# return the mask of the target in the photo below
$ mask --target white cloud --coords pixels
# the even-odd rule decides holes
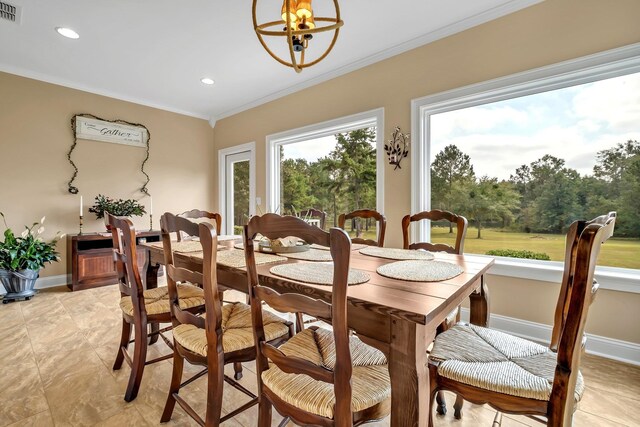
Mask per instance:
[[[509,124],[525,125],[529,119],[527,112],[518,110],[510,106],[505,106],[493,104],[485,106],[479,106],[462,109],[431,116],[432,134],[432,138],[435,140],[448,137],[456,133],[481,132],[489,131],[500,127]]]
[[[640,122],[640,73],[623,76],[589,84],[584,87],[573,99],[573,112],[577,118],[590,121],[606,127],[611,131],[621,131],[638,130]]]

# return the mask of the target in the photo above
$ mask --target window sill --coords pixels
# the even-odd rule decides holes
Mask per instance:
[[[495,263],[488,272],[487,274],[550,282],[560,283],[562,279],[564,264],[560,262],[518,259],[503,257],[491,257],[495,259]],[[602,289],[633,293],[640,293],[640,270],[611,267],[596,267],[595,277]]]

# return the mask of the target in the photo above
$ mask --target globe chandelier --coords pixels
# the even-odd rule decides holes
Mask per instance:
[[[334,17],[323,17],[315,16],[312,7],[312,0],[284,0],[281,10],[281,19],[259,24],[256,15],[259,0],[253,0],[252,16],[254,29],[260,42],[269,55],[282,64],[292,68],[299,73],[304,69],[314,65],[326,58],[333,48],[337,40],[340,28],[344,24],[340,16],[340,8],[337,0],[333,0],[335,13]],[[307,51],[313,43],[311,42],[315,34],[333,31],[333,36],[328,47],[323,53],[311,60],[308,59]],[[266,38],[279,38],[286,40],[289,52],[289,58],[285,59],[281,58],[269,48]]]

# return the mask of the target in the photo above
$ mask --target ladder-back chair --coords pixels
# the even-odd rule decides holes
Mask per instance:
[[[402,219],[403,245],[404,249],[423,249],[436,252],[443,252],[455,254],[462,254],[464,250],[464,245],[468,224],[467,219],[463,216],[446,211],[438,210],[432,210],[430,211],[425,211],[412,215],[407,215]],[[426,219],[433,221],[440,221],[445,220],[452,224],[456,224],[456,237],[455,246],[441,243],[420,242],[410,243],[409,230],[411,223],[421,221]]]
[[[214,225],[205,222],[197,224],[185,218],[166,213],[161,218],[161,226],[174,338],[173,371],[170,388],[161,422],[169,422],[176,402],[199,424],[207,427],[216,426],[258,403],[258,397],[224,374],[224,364],[237,364],[255,359],[255,349],[252,330],[250,307],[242,303],[231,303],[223,306],[219,296],[216,274],[217,236]],[[201,273],[178,265],[190,265],[176,263],[172,249],[171,233],[183,233],[190,238],[198,237],[203,248]],[[206,413],[204,421],[179,394],[180,389],[206,373],[208,379]],[[197,316],[184,309],[178,298],[180,287],[188,284],[196,284],[204,288],[206,316]],[[272,314],[267,319],[267,335],[270,343],[277,345],[292,336],[292,324]],[[224,381],[248,395],[251,400],[221,417]],[[183,368],[185,359],[191,364],[203,366],[204,370],[182,383]]]
[[[354,237],[351,239],[353,243],[364,244],[371,246],[383,247],[386,228],[386,219],[384,215],[374,210],[362,209],[363,210],[358,210],[345,214],[340,214],[338,223],[340,228],[345,229],[346,220],[349,220],[358,218],[366,220],[373,218],[377,221],[377,234],[378,232],[377,240],[360,238],[361,237]]]
[[[127,218],[113,216],[107,213],[107,222],[112,228],[114,259],[121,298],[119,303],[123,317],[121,337],[113,369],[118,371],[125,360],[132,367],[125,395],[125,399],[128,403],[137,397],[145,366],[154,363],[171,358],[171,354],[160,357],[147,361],[146,356],[148,343],[146,339],[160,336],[170,348],[173,343],[162,334],[172,328],[159,329],[159,324],[172,322],[169,305],[169,292],[167,287],[161,287],[145,290],[137,265],[136,233],[132,222]],[[196,313],[204,311],[204,292],[199,288],[192,286],[186,286],[181,290],[180,299],[184,308]],[[134,352],[132,358],[128,352],[128,347],[130,343],[134,343]],[[130,339],[132,325],[135,333],[134,340]],[[148,332],[148,326],[152,326],[152,333]]]
[[[476,404],[487,403],[500,412],[525,415],[551,426],[571,426],[574,412],[584,390],[584,381],[579,370],[581,356],[586,341],[584,331],[589,307],[599,286],[594,277],[596,262],[602,244],[613,235],[616,216],[615,211],[588,221],[576,221],[570,227],[567,235],[563,278],[556,308],[551,344],[547,347],[497,331],[472,325],[459,324],[437,336],[428,363],[430,378],[430,400],[440,390],[449,390]]]
[[[257,354],[256,361],[260,400],[258,426],[263,427],[271,425],[271,410],[272,406],[281,414],[299,425],[336,426],[351,426],[385,417],[390,411],[390,384],[387,362],[383,353],[365,344],[354,336],[350,336],[347,324],[347,288],[351,243],[346,231],[336,228],[326,232],[295,217],[267,214],[260,217],[253,217],[244,228],[245,252]],[[331,302],[295,293],[280,293],[264,284],[259,284],[252,241],[258,233],[271,239],[293,236],[303,239],[307,243],[329,246],[333,261],[333,281]],[[280,312],[301,311],[312,316],[331,320],[333,331],[312,326],[297,334],[278,349],[266,342],[264,322],[265,318],[262,301]]]

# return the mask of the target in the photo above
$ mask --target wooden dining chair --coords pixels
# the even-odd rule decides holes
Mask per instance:
[[[403,245],[404,249],[422,249],[434,252],[442,252],[461,255],[463,252],[468,223],[467,219],[463,216],[452,213],[448,211],[438,210],[418,212],[417,214],[404,216],[402,220]],[[418,222],[423,220],[438,221],[448,221],[451,225],[456,224],[456,235],[455,246],[442,243],[419,242],[411,243],[409,236],[411,222]],[[449,313],[445,319],[438,327],[437,332],[440,333],[447,330],[460,321],[460,307],[457,307]],[[441,415],[446,414],[446,401],[443,392],[439,391],[437,395],[437,412]],[[461,409],[463,403],[462,399],[458,398],[454,407],[458,413]]]
[[[391,392],[387,361],[383,353],[365,344],[354,335],[350,336],[347,324],[347,284],[352,243],[344,230],[333,228],[326,232],[295,217],[268,214],[258,217],[253,217],[244,228],[245,252],[257,355],[256,362],[260,397],[258,427],[270,426],[272,405],[281,414],[299,425],[334,426],[351,426],[385,417],[389,414]],[[333,260],[333,280],[331,302],[295,293],[280,293],[259,281],[252,241],[258,233],[272,239],[290,236],[301,238],[308,243],[329,246]],[[333,330],[311,327],[299,332],[279,348],[267,343],[266,313],[263,309],[262,301],[280,312],[301,311],[318,318],[331,319]]]
[[[170,354],[147,361],[146,356],[148,343],[146,339],[160,336],[168,346],[172,348],[172,343],[163,333],[169,331],[171,327],[160,329],[159,324],[172,322],[169,305],[169,291],[167,287],[160,287],[145,290],[138,268],[135,229],[131,221],[127,218],[113,216],[107,213],[107,222],[112,228],[114,259],[121,296],[119,305],[121,309],[123,318],[121,337],[113,369],[119,371],[125,359],[130,366],[131,371],[124,399],[129,402],[135,399],[138,393],[145,366],[171,358]],[[205,302],[203,289],[188,285],[184,285],[180,290],[180,302],[183,307],[195,313],[203,311]],[[132,358],[128,351],[128,345],[134,342],[134,351]],[[134,330],[134,340],[130,339],[132,326]],[[152,327],[151,333],[147,330]]]
[[[178,215],[179,217],[186,218],[194,220],[200,220],[198,222],[205,220],[210,220],[211,224],[215,224],[217,236],[221,234],[221,228],[222,218],[220,214],[196,209],[192,209],[192,210],[184,212]],[[180,241],[185,237],[181,233],[177,233],[177,240]]]
[[[467,219],[463,216],[455,214],[451,212],[439,210],[431,210],[422,212],[412,215],[407,215],[402,219],[403,245],[404,249],[423,249],[436,252],[443,252],[455,254],[462,254],[464,250],[464,246],[468,223]],[[426,219],[432,221],[447,221],[452,224],[456,224],[456,235],[455,246],[442,243],[418,242],[414,243],[410,243],[409,230],[411,223],[421,221]]]
[[[200,425],[209,427],[218,425],[257,403],[259,398],[244,387],[224,374],[224,366],[231,363],[238,364],[255,359],[256,352],[254,344],[250,309],[248,305],[239,302],[222,305],[219,296],[216,274],[217,236],[214,225],[207,223],[197,224],[185,218],[166,213],[161,218],[161,228],[169,294],[174,344],[172,379],[161,422],[169,422],[176,402]],[[198,237],[203,249],[202,273],[178,266],[174,259],[172,248],[171,233],[183,233],[190,237]],[[179,394],[180,389],[206,373],[208,379],[206,413],[204,421]],[[206,311],[206,316],[197,316],[184,308],[179,299],[180,287],[195,284],[203,287]],[[271,345],[278,345],[293,335],[293,325],[270,312],[265,317],[265,334]],[[224,381],[249,396],[251,400],[221,417]],[[203,366],[204,370],[182,383],[183,368],[185,359],[191,364]]]
[[[345,214],[340,214],[338,223],[340,228],[345,229],[346,220],[349,220],[359,218],[367,220],[372,218],[377,221],[377,229],[378,235],[377,240],[365,239],[359,237],[355,237],[351,239],[353,243],[365,244],[371,246],[376,246],[383,247],[386,227],[386,219],[384,215],[374,210],[362,209],[363,210],[358,210]]]
[[[576,221],[571,225],[567,234],[563,277],[556,307],[551,343],[548,348],[533,342],[490,329],[461,323],[437,336],[428,363],[430,379],[430,400],[438,390],[449,390],[476,404],[488,404],[500,412],[525,415],[550,426],[571,426],[573,414],[584,390],[584,381],[579,369],[581,356],[586,340],[584,330],[589,307],[599,286],[594,277],[596,262],[601,246],[613,233],[616,216],[615,211],[589,221]],[[432,412],[429,419],[429,426],[433,425]],[[456,419],[462,415],[457,412]]]
[[[305,219],[319,219],[319,228],[324,230],[326,223],[326,216],[327,216],[326,212],[313,208],[299,212],[298,215],[299,217]]]

